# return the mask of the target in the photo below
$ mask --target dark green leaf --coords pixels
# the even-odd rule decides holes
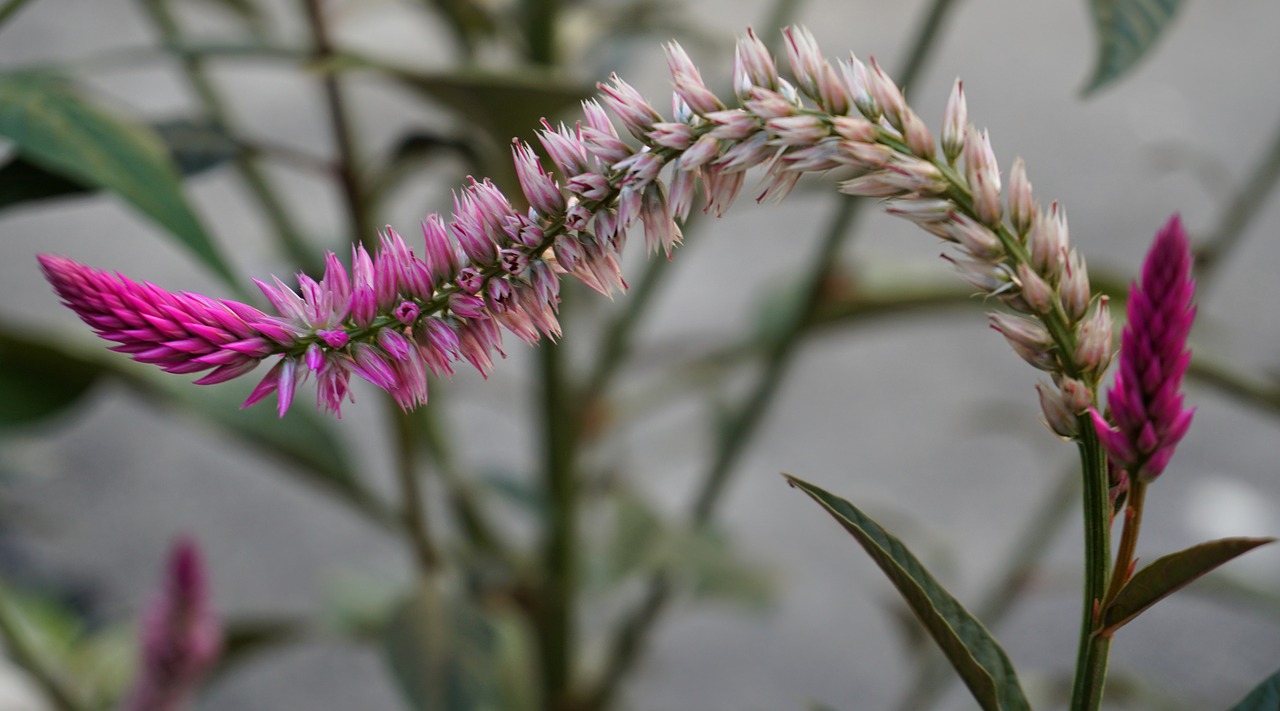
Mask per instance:
[[[164,143],[174,163],[183,176],[193,176],[233,159],[238,155],[239,148],[230,138],[205,122],[188,119],[175,119],[152,124],[152,128]],[[18,155],[0,168],[0,209],[23,203],[70,197],[95,192],[94,186],[66,177],[62,173],[44,169]]]
[[[991,634],[953,597],[928,572],[904,544],[850,503],[811,484],[787,475],[788,482],[808,495],[822,506],[855,538],[887,576],[944,653],[982,708],[988,711],[1007,710],[1029,710],[1030,706],[1018,682],[1012,663]]]
[[[67,82],[45,74],[13,74],[0,76],[0,134],[12,141],[23,158],[80,183],[95,186],[116,193],[169,232],[207,267],[234,284],[233,273],[182,194],[180,179],[159,137],[145,125],[124,120],[84,100]]]
[[[256,36],[261,36],[265,31],[265,19],[261,10],[253,0],[202,0],[207,4],[221,8],[238,19]]]
[[[1242,700],[1230,709],[1230,711],[1275,711],[1280,708],[1280,670],[1264,680],[1256,687]]]
[[[1094,72],[1085,89],[1085,94],[1092,93],[1128,72],[1153,48],[1180,6],[1182,0],[1090,0],[1098,51]]]
[[[400,606],[383,633],[383,648],[388,665],[405,698],[416,711],[527,711],[536,698],[529,662],[532,656],[523,625],[516,615],[498,610],[482,608],[459,595],[444,592],[423,581]]]
[[[62,413],[77,404],[104,372],[101,367],[69,355],[52,346],[8,332],[0,331],[0,428],[31,424]]]
[[[1200,544],[1160,558],[1138,571],[1125,584],[1103,613],[1104,627],[1111,633],[1126,624],[1160,600],[1223,564],[1248,551],[1275,540],[1270,538],[1227,538]]]

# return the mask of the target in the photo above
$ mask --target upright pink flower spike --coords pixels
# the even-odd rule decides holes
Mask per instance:
[[[1183,408],[1182,382],[1190,360],[1187,339],[1197,310],[1193,304],[1194,282],[1191,276],[1192,260],[1189,243],[1179,217],[1175,215],[1157,235],[1144,263],[1140,281],[1131,286],[1127,310],[1128,322],[1123,332],[1118,372],[1107,397],[1114,429],[1095,408],[1090,411],[1102,444],[1117,465],[1140,480],[1151,481],[1163,472],[1175,448],[1188,429],[1195,409]]]
[[[141,664],[131,692],[121,711],[175,711],[182,708],[217,659],[221,650],[222,630],[210,607],[206,572],[198,549],[193,539],[183,538],[175,542],[170,552],[162,588],[143,617],[141,635]]]

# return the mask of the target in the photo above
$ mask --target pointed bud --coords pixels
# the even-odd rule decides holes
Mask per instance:
[[[998,166],[986,131],[979,133],[974,128],[970,128],[964,151],[966,177],[973,197],[974,208],[978,218],[984,223],[993,227],[998,226],[1001,222],[1002,211],[1001,198],[1001,181]]]
[[[943,124],[941,136],[941,145],[949,164],[954,164],[962,153],[964,149],[968,128],[967,108],[963,92],[963,84],[957,77],[945,107]]]
[[[1091,299],[1091,290],[1084,258],[1073,248],[1065,261],[1061,282],[1061,299],[1064,311],[1070,323],[1075,323],[1083,318],[1088,309]]]
[[[1062,264],[1067,255],[1068,231],[1065,210],[1061,209],[1057,202],[1050,204],[1049,213],[1037,212],[1028,237],[1028,248],[1032,263],[1038,273],[1042,274],[1052,283],[1057,282]]]
[[[1081,321],[1076,330],[1077,343],[1074,356],[1076,364],[1084,371],[1101,374],[1109,367],[1114,350],[1113,345],[1112,320],[1108,304],[1108,298],[1104,295],[1097,299],[1090,314]]]
[[[990,327],[1003,335],[1018,355],[1036,368],[1052,372],[1059,369],[1052,338],[1043,325],[1033,320],[1001,313],[992,313],[988,315]]]
[[[1044,382],[1039,382],[1035,386],[1038,393],[1044,422],[1053,432],[1066,439],[1071,439],[1079,434],[1079,424],[1076,417],[1064,400],[1063,394],[1051,385]]]
[[[1031,228],[1035,214],[1035,207],[1033,202],[1031,185],[1027,178],[1024,161],[1019,157],[1014,160],[1009,176],[1009,187],[1007,199],[1008,216],[1016,234],[1021,237],[1027,234]]]
[[[1026,264],[1018,264],[1017,269],[1017,277],[1021,287],[1020,291],[1024,300],[1034,313],[1041,315],[1049,314],[1053,309],[1055,304],[1055,296],[1053,288],[1038,274]]]

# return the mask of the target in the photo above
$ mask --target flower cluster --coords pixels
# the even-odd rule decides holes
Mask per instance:
[[[315,377],[320,406],[338,413],[352,372],[389,392],[406,409],[426,402],[428,373],[447,374],[460,359],[487,373],[501,345],[500,325],[528,343],[557,334],[558,277],[568,273],[605,294],[624,287],[617,260],[629,229],[639,222],[649,249],[670,255],[701,185],[707,211],[720,215],[733,203],[753,167],[765,172],[757,199],[783,199],[805,173],[837,171],[844,193],[886,198],[889,210],[956,246],[960,254],[949,258],[966,281],[1026,316],[993,314],[990,321],[1024,359],[1053,376],[1039,388],[1046,421],[1062,436],[1078,435],[1078,417],[1093,401],[1098,379],[1112,357],[1111,326],[1105,299],[1092,297],[1082,257],[1068,246],[1065,215],[1055,204],[1044,211],[1035,206],[1021,160],[1013,165],[1007,199],[988,136],[970,125],[959,81],[948,102],[938,148],[931,132],[875,61],[828,62],[807,30],[792,28],[785,32],[790,81],[752,31],[738,41],[734,66],[734,101],[725,101],[709,90],[686,53],[674,43],[666,49],[674,86],[674,115],[667,119],[617,75],[601,87],[600,100],[584,102],[584,119],[574,126],[544,124],[539,140],[558,173],[547,173],[532,147],[516,142],[512,153],[527,209],[517,209],[492,183],[473,181],[457,195],[451,222],[434,215],[424,223],[425,246],[419,257],[389,228],[375,257],[355,247],[349,272],[332,254],[319,282],[299,274],[297,291],[279,280],[258,284],[278,314],[270,316],[243,304],[165,291],[93,270],[62,258],[41,257],[45,272],[67,305],[124,353],[174,372],[213,371],[197,382],[218,382],[242,374],[267,357],[279,359],[245,404],[276,394],[281,415],[289,408],[298,382]]]
[[[210,607],[206,574],[198,549],[193,541],[181,538],[171,550],[161,591],[148,610],[142,622],[141,639],[141,664],[131,692],[123,707],[124,711],[175,711],[182,707],[218,658],[222,647],[222,630]]]
[[[1177,445],[1189,428],[1195,409],[1183,408],[1182,382],[1191,358],[1186,342],[1197,310],[1193,304],[1194,282],[1191,276],[1192,260],[1189,243],[1179,217],[1174,216],[1158,234],[1145,260],[1139,282],[1131,286],[1127,309],[1128,321],[1123,333],[1118,369],[1113,386],[1108,391],[1108,405],[1114,429],[1096,408],[1090,410],[1100,440],[1111,459],[1122,471],[1148,482],[1163,472]]]

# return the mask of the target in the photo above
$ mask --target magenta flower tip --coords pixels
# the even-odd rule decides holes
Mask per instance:
[[[1179,217],[1175,214],[1156,236],[1144,262],[1139,283],[1132,285],[1127,311],[1129,320],[1122,336],[1118,370],[1113,387],[1108,391],[1111,425],[1096,410],[1091,412],[1101,443],[1118,466],[1150,482],[1164,470],[1174,450],[1189,427],[1195,409],[1183,407],[1182,382],[1191,357],[1187,342],[1195,313],[1190,243]]]

